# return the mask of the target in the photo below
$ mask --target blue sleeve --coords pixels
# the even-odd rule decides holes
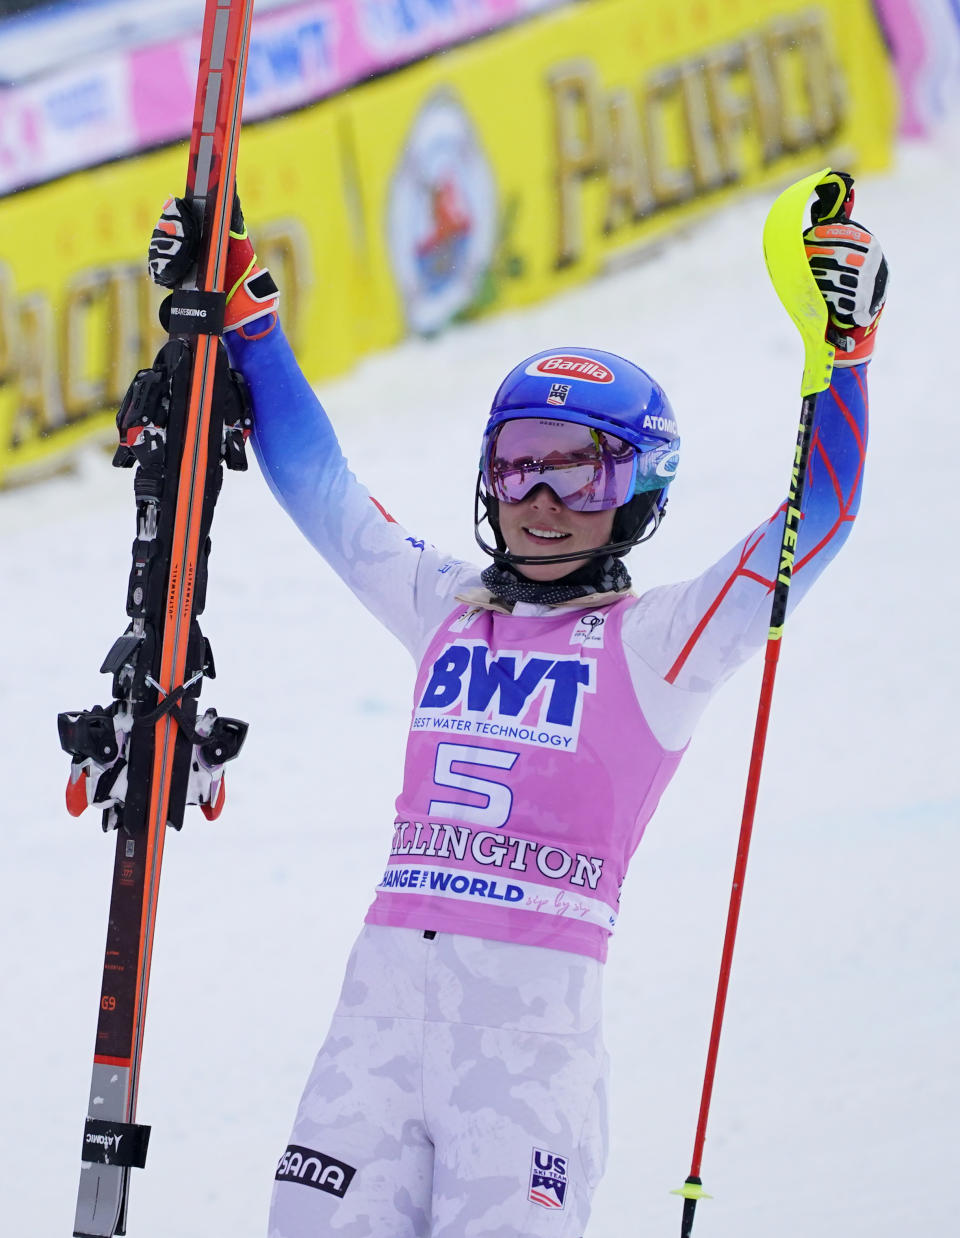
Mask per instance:
[[[242,372],[249,387],[255,414],[253,437],[254,450],[265,479],[280,503],[300,526],[328,495],[347,466],[332,426],[316,394],[303,375],[279,323],[268,334],[254,339],[243,338],[237,331],[224,336],[232,366]]]
[[[829,388],[818,397],[802,508],[803,518],[798,539],[795,573],[807,571],[807,586],[801,586],[798,596],[835,556],[848,537],[859,508],[863,478],[868,431],[867,364],[835,370]],[[777,521],[778,534],[783,530]]]

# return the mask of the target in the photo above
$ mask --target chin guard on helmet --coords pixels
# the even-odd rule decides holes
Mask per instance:
[[[666,512],[667,500],[664,491],[650,491],[635,495],[624,505],[616,509],[611,541],[591,550],[582,550],[552,555],[521,556],[511,553],[507,548],[501,532],[499,517],[499,500],[487,493],[483,485],[482,474],[478,473],[475,491],[474,514],[475,539],[480,548],[498,563],[515,565],[564,563],[609,556],[621,557],[635,546],[650,539],[658,529]],[[484,519],[493,533],[495,544],[491,545],[482,537],[481,526]]]

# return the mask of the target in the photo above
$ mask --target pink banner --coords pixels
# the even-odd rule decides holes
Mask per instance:
[[[104,161],[186,137],[191,125],[199,47],[199,29],[194,36],[96,56],[87,68],[54,71],[25,85],[0,90],[0,195]],[[244,115],[249,120],[261,119],[300,107],[384,71],[561,3],[567,0],[303,0],[284,9],[273,9],[255,18],[249,54]]]
[[[929,132],[947,115],[960,109],[960,3],[956,0],[874,0],[875,7],[891,48],[900,86],[901,100],[901,132],[908,136],[921,136]]]

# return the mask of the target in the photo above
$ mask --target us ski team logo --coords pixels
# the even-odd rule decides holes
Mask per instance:
[[[533,1147],[528,1201],[550,1209],[563,1209],[567,1184],[566,1158],[538,1148]]]

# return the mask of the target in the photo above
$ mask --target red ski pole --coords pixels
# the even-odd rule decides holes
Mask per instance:
[[[776,199],[765,222],[763,240],[767,269],[778,296],[802,334],[805,350],[805,363],[801,387],[802,401],[776,581],[743,810],[690,1173],[682,1187],[672,1193],[684,1197],[681,1238],[691,1238],[697,1199],[710,1197],[703,1191],[700,1173],[730,975],[757,800],[758,790],[800,521],[815,406],[818,393],[830,386],[835,348],[826,341],[827,308],[811,273],[802,237],[803,216],[809,196],[824,182],[842,194],[835,213],[844,212],[849,187],[828,168],[793,184]]]

